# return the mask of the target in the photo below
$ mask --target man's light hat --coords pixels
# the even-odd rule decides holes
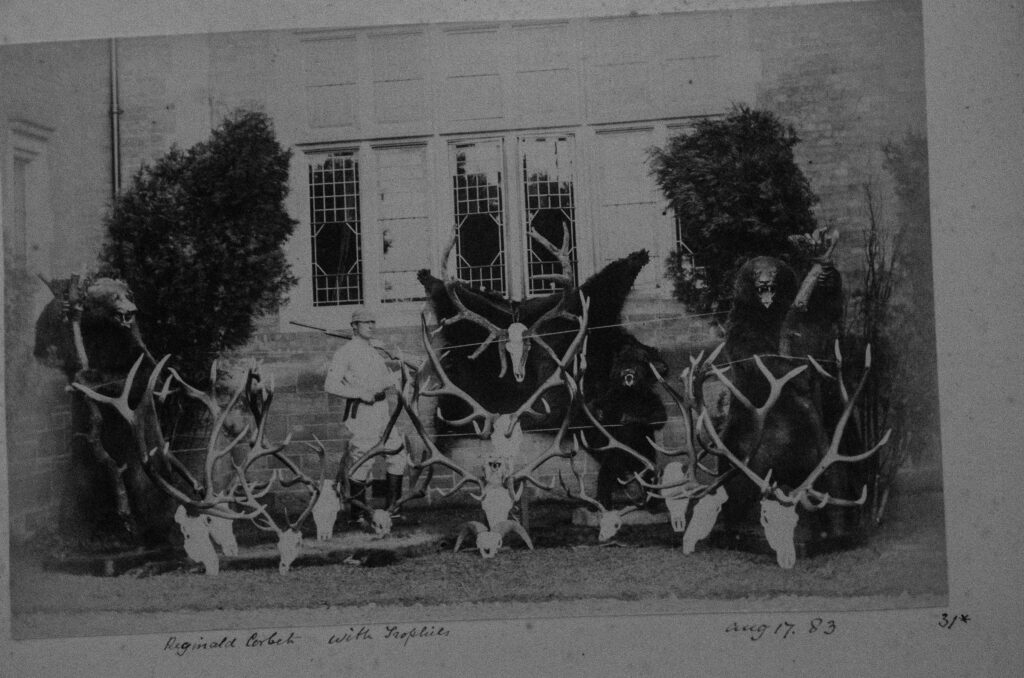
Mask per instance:
[[[371,311],[364,309],[358,309],[352,313],[351,319],[351,323],[368,322],[376,322],[376,316]]]

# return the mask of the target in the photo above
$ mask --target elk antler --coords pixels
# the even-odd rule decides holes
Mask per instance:
[[[838,462],[851,463],[863,460],[869,457],[888,442],[891,434],[891,429],[887,430],[876,445],[863,453],[847,456],[839,454],[841,440],[854,408],[855,402],[867,382],[871,361],[871,348],[869,343],[865,349],[864,372],[852,395],[848,397],[844,386],[841,391],[845,406],[837,423],[827,450],[817,465],[803,482],[789,495],[793,501],[800,501],[803,506],[810,510],[818,510],[827,504],[840,505],[862,505],[866,499],[867,486],[863,488],[860,496],[857,500],[836,499],[813,489],[813,484],[832,463]],[[838,342],[836,342],[836,353],[840,361]],[[817,499],[817,503],[810,502],[811,498]],[[841,372],[838,379],[842,383]]]
[[[574,284],[571,262],[568,255],[570,240],[567,226],[563,221],[563,243],[561,248],[557,248],[533,229],[529,235],[547,249],[558,258],[563,270],[561,274],[543,274],[534,276],[534,279],[546,279],[556,281],[563,286],[557,303],[533,322],[524,333],[524,341],[531,340],[540,340],[541,335],[539,331],[540,327],[548,322],[557,318],[563,318],[569,320],[576,320],[578,316],[567,310],[567,304],[573,297],[573,291],[577,289]]]
[[[601,424],[586,404],[585,400],[581,397],[580,402],[581,408],[593,427],[606,438],[607,442],[601,446],[593,446],[586,443],[582,436],[578,436],[583,447],[591,454],[617,450],[625,453],[643,464],[645,472],[655,473],[656,469],[654,464],[635,449],[621,442],[612,435],[605,426]]]
[[[560,470],[559,473],[559,482],[567,497],[572,500],[596,510],[599,514],[599,531],[598,538],[599,542],[606,542],[616,535],[621,528],[623,516],[638,509],[635,505],[629,505],[617,510],[609,510],[602,503],[586,494],[584,482],[575,465],[574,458],[570,457],[570,468],[577,483],[578,493],[574,495],[565,482]],[[574,440],[574,451],[578,451],[579,447],[578,440]]]
[[[494,341],[503,342],[508,338],[508,331],[499,327],[482,315],[467,308],[457,292],[462,282],[450,277],[447,271],[448,260],[458,239],[458,229],[456,228],[442,256],[441,273],[443,282],[447,295],[458,310],[457,314],[447,318],[439,319],[439,330],[461,320],[469,321],[487,330],[488,334],[482,343],[469,355],[469,359],[474,360]],[[499,378],[503,377],[507,370],[507,361],[504,352],[499,345],[499,357],[501,365]]]
[[[562,449],[562,443],[569,426],[572,410],[569,408],[553,440],[545,450],[532,461],[510,477],[510,483],[514,489],[518,483],[520,487],[516,493],[518,497],[526,483],[530,483],[540,489],[547,491],[553,490],[555,486],[554,481],[549,485],[545,485],[532,475],[538,469],[549,460],[557,458],[565,458],[570,459],[574,457],[578,450],[572,448],[567,452]]]
[[[442,412],[438,409],[438,417],[447,423],[454,426],[462,426],[471,422],[478,436],[482,438],[489,438],[493,430],[494,421],[497,415],[488,411],[463,390],[454,384],[444,371],[440,359],[431,345],[428,336],[425,315],[421,314],[421,332],[423,344],[427,354],[429,363],[435,374],[441,382],[441,387],[433,389],[423,388],[421,392],[423,396],[434,397],[442,395],[448,395],[461,399],[471,407],[471,414],[456,420],[445,419]]]
[[[754,354],[753,359],[758,368],[769,384],[769,394],[764,403],[759,407],[755,407],[747,397],[725,376],[724,371],[711,364],[710,369],[729,391],[736,401],[752,412],[756,434],[755,442],[751,449],[751,457],[754,450],[759,448],[764,432],[767,416],[778,400],[785,385],[790,381],[801,374],[807,369],[807,365],[802,365],[791,370],[780,378],[776,378],[773,372],[766,367],[760,356]]]
[[[690,355],[690,366],[684,370],[681,376],[683,383],[683,390],[681,394],[672,388],[652,363],[648,363],[652,373],[679,409],[684,425],[684,447],[677,449],[671,449],[661,446],[652,438],[648,437],[648,442],[656,449],[667,456],[677,456],[683,453],[690,458],[691,466],[696,464],[699,455],[697,448],[700,442],[694,422],[694,413],[698,414],[703,405],[702,386],[712,365],[725,346],[722,342],[705,358],[703,350],[695,358]]]
[[[558,259],[562,269],[561,273],[540,274],[533,276],[533,280],[549,280],[561,285],[568,290],[574,286],[574,280],[571,259],[569,255],[572,245],[568,227],[564,220],[562,224],[562,243],[561,247],[556,247],[535,229],[529,229],[529,236],[536,241]]]

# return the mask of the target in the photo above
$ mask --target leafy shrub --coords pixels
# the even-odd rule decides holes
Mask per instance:
[[[727,313],[735,274],[744,261],[753,256],[770,255],[790,261],[789,235],[812,232],[816,225],[811,209],[817,201],[807,179],[794,161],[793,147],[800,141],[791,125],[781,122],[773,113],[738,106],[724,119],[705,119],[698,122],[693,131],[671,138],[664,148],[650,148],[651,172],[675,213],[686,243],[693,252],[696,268],[691,265],[689,253],[680,247],[667,260],[667,274],[674,282],[675,295],[692,313]]]
[[[107,223],[107,238],[101,253],[102,274],[123,278],[134,292],[141,332],[154,356],[171,353],[186,378],[197,384],[208,381],[209,362],[222,352],[242,345],[253,335],[255,318],[278,310],[295,281],[282,248],[298,223],[285,211],[290,153],[276,141],[270,120],[263,113],[240,111],[228,117],[206,140],[185,151],[174,147],[152,165],[142,167],[116,201]]]

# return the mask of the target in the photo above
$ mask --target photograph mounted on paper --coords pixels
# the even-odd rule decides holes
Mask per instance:
[[[238,611],[327,609],[338,623],[532,615],[677,613],[763,605],[798,610],[930,607],[946,604],[947,579],[932,282],[922,20],[919,2],[904,1],[489,23],[446,23],[129,38],[0,46],[6,376],[12,631],[17,639],[156,631],[163,612],[195,630],[238,624]]]

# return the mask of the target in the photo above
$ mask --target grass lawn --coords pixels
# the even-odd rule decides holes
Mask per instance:
[[[215,578],[199,574],[198,566],[145,577],[104,577],[75,575],[44,569],[39,551],[17,550],[12,554],[11,585],[12,628],[17,636],[19,616],[68,618],[96,613],[123,616],[129,633],[131,614],[223,610],[341,608],[365,606],[431,606],[596,599],[628,601],[676,599],[727,599],[781,597],[849,598],[867,596],[893,597],[893,607],[912,605],[913,596],[945,595],[947,584],[942,492],[935,487],[904,490],[896,499],[888,522],[861,547],[799,560],[792,570],[779,569],[772,556],[698,546],[696,554],[683,555],[679,537],[665,523],[625,526],[618,538],[619,546],[597,546],[596,528],[571,525],[572,507],[558,502],[534,503],[531,507],[531,532],[536,550],[530,552],[516,538],[493,560],[482,559],[473,547],[453,554],[451,546],[458,524],[479,512],[471,507],[426,508],[410,512],[412,525],[396,531],[430,528],[448,537],[436,547],[383,567],[362,567],[350,565],[296,566],[284,577],[274,569],[224,570]]]

